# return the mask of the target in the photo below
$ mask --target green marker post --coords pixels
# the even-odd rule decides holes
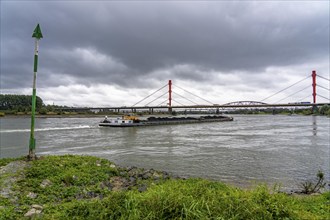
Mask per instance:
[[[38,44],[40,39],[43,38],[41,31],[39,23],[34,30],[32,37],[35,38],[35,45],[34,64],[34,70],[33,83],[32,100],[31,119],[31,129],[29,145],[29,153],[28,157],[30,160],[34,160],[36,158],[35,151],[35,147],[36,141],[34,135],[35,118],[36,102],[36,80],[38,61]]]

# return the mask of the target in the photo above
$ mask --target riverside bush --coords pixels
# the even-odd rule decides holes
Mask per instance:
[[[330,116],[330,106],[328,105],[324,105],[320,108],[319,112],[321,115],[325,115]]]
[[[142,178],[144,173],[137,168],[129,169],[119,167],[107,160],[94,157],[65,155],[66,156],[47,156],[28,163],[24,170],[23,177],[14,182],[11,190],[15,193],[10,199],[0,194],[0,219],[24,219],[24,214],[31,209],[32,204],[37,204],[43,206],[42,213],[36,219],[148,219],[327,219],[329,215],[330,192],[315,196],[290,196],[283,193],[274,192],[265,185],[261,185],[251,190],[243,190],[223,183],[200,179],[189,179],[159,178],[159,176],[148,175]],[[136,184],[130,187],[124,187],[129,179],[134,180],[136,177]],[[0,159],[0,164],[3,168],[10,160]],[[119,180],[125,180],[119,189],[115,190]],[[7,181],[4,176],[0,176],[0,184]],[[139,186],[147,186],[145,191],[138,190]],[[32,192],[36,194],[36,198],[27,196]]]
[[[316,181],[306,181],[302,183],[301,184],[302,191],[300,192],[307,194],[317,193],[320,192],[321,189],[325,187],[326,183],[324,180],[324,173],[320,170],[319,170],[316,175],[317,179]]]

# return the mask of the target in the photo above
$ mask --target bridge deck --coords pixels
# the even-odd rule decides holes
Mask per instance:
[[[293,107],[310,107],[317,106],[330,105],[330,103],[314,103],[316,104],[310,103],[289,103],[287,104],[254,104],[234,105],[230,104],[220,105],[199,105],[177,106],[170,106],[172,107],[166,106],[132,106],[110,107],[76,107],[60,108],[57,110],[64,110],[62,111],[69,110],[98,110],[102,109],[113,110],[140,110],[161,109],[170,109],[168,108],[177,109],[215,109],[236,108],[262,108],[262,109],[266,108]]]

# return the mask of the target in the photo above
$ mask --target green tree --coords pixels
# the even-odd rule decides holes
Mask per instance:
[[[32,96],[30,95],[25,95],[5,94],[0,94],[0,110],[10,110],[26,112],[27,111],[31,111]],[[36,107],[37,111],[41,109],[44,106],[43,101],[40,97],[37,96],[36,101]]]
[[[330,113],[330,106],[328,105],[324,105],[320,108],[319,113],[322,115],[329,115]]]

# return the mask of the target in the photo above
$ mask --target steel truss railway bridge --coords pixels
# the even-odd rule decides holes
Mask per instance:
[[[151,113],[158,112],[167,112],[172,113],[172,111],[203,111],[208,112],[215,111],[213,112],[233,111],[238,109],[259,110],[285,108],[285,109],[308,108],[314,108],[326,105],[330,105],[330,93],[329,88],[316,84],[317,77],[330,83],[330,80],[322,76],[316,74],[316,71],[313,71],[312,74],[301,80],[271,95],[260,101],[237,101],[219,105],[220,104],[214,104],[205,99],[190,92],[178,86],[175,87],[182,90],[187,94],[190,94],[209,104],[199,104],[177,93],[172,90],[172,82],[171,80],[165,85],[151,94],[131,106],[111,107],[68,107],[57,109],[64,111],[73,111],[77,112],[81,111],[108,112],[123,112],[127,113],[130,112],[134,113],[139,112],[147,112]],[[312,96],[313,102],[276,103],[271,104],[264,101],[304,81],[309,78],[312,78]],[[165,93],[153,99],[144,105],[141,105],[142,102],[152,97],[166,87],[168,88]],[[172,94],[187,100],[192,104],[185,105],[180,103],[172,98]],[[328,98],[316,93],[317,87],[328,91],[329,96]],[[308,86],[280,100],[281,101],[311,87],[309,84]],[[329,102],[316,103],[316,97],[319,96],[328,101]],[[163,101],[159,105],[154,104],[157,100]],[[165,101],[160,99],[166,97]],[[171,104],[175,101],[176,105]]]

